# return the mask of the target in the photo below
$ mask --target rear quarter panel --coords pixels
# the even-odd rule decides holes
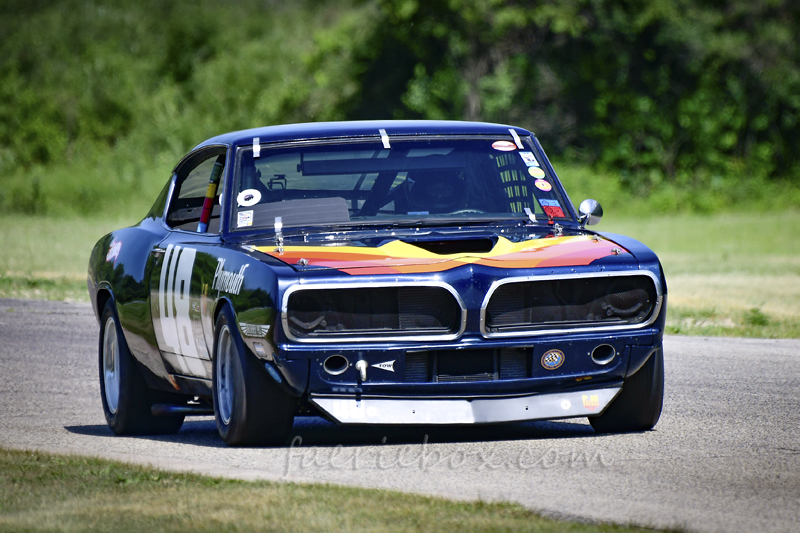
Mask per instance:
[[[137,226],[117,230],[106,235],[97,242],[90,256],[88,286],[93,305],[98,320],[105,302],[111,296],[114,300],[119,320],[129,348],[134,356],[146,366],[157,372],[162,369],[153,330],[149,304],[149,275],[152,266],[148,254],[164,237],[166,232],[157,220],[147,219]]]

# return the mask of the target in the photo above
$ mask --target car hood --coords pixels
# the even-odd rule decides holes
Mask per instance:
[[[514,242],[502,236],[495,236],[490,250],[482,252],[434,253],[411,241],[397,239],[385,241],[376,246],[369,246],[365,242],[351,241],[334,245],[296,245],[288,244],[280,248],[273,244],[269,246],[254,246],[257,250],[302,271],[325,269],[335,269],[353,275],[439,272],[468,264],[510,269],[584,266],[610,259],[615,263],[636,263],[630,252],[615,242],[602,236],[581,234],[577,235],[532,239]]]

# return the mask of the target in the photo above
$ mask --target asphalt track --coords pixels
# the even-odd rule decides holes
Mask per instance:
[[[0,446],[87,455],[235,478],[325,482],[433,494],[451,498],[514,501],[549,516],[701,531],[799,531],[800,521],[800,341],[679,337],[665,339],[666,392],[664,413],[655,430],[640,434],[597,436],[584,419],[455,429],[341,428],[317,418],[297,419],[294,446],[279,448],[227,449],[218,438],[212,417],[188,419],[179,434],[166,437],[128,438],[115,437],[105,424],[100,401],[96,366],[97,324],[88,304],[0,299]]]

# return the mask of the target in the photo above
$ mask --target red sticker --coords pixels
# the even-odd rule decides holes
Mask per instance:
[[[537,179],[535,182],[535,186],[539,189],[546,192],[552,190],[552,186],[549,182],[544,179]]]
[[[508,141],[501,140],[493,142],[492,146],[495,150],[504,151],[513,151],[517,149],[515,143]]]
[[[564,218],[565,216],[561,207],[547,206],[542,206],[543,209],[548,217],[555,218]]]

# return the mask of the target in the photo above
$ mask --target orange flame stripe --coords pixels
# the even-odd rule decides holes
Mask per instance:
[[[262,252],[290,264],[296,264],[302,259],[308,260],[308,266],[335,269],[357,275],[378,274],[413,273],[441,272],[467,264],[477,264],[498,268],[526,268],[588,265],[593,261],[613,254],[612,249],[617,248],[623,252],[629,253],[615,243],[604,238],[597,239],[587,236],[574,236],[538,239],[514,243],[501,236],[490,252],[482,253],[436,254],[397,239],[378,247],[344,246],[285,246],[281,254],[273,247],[256,247]]]

